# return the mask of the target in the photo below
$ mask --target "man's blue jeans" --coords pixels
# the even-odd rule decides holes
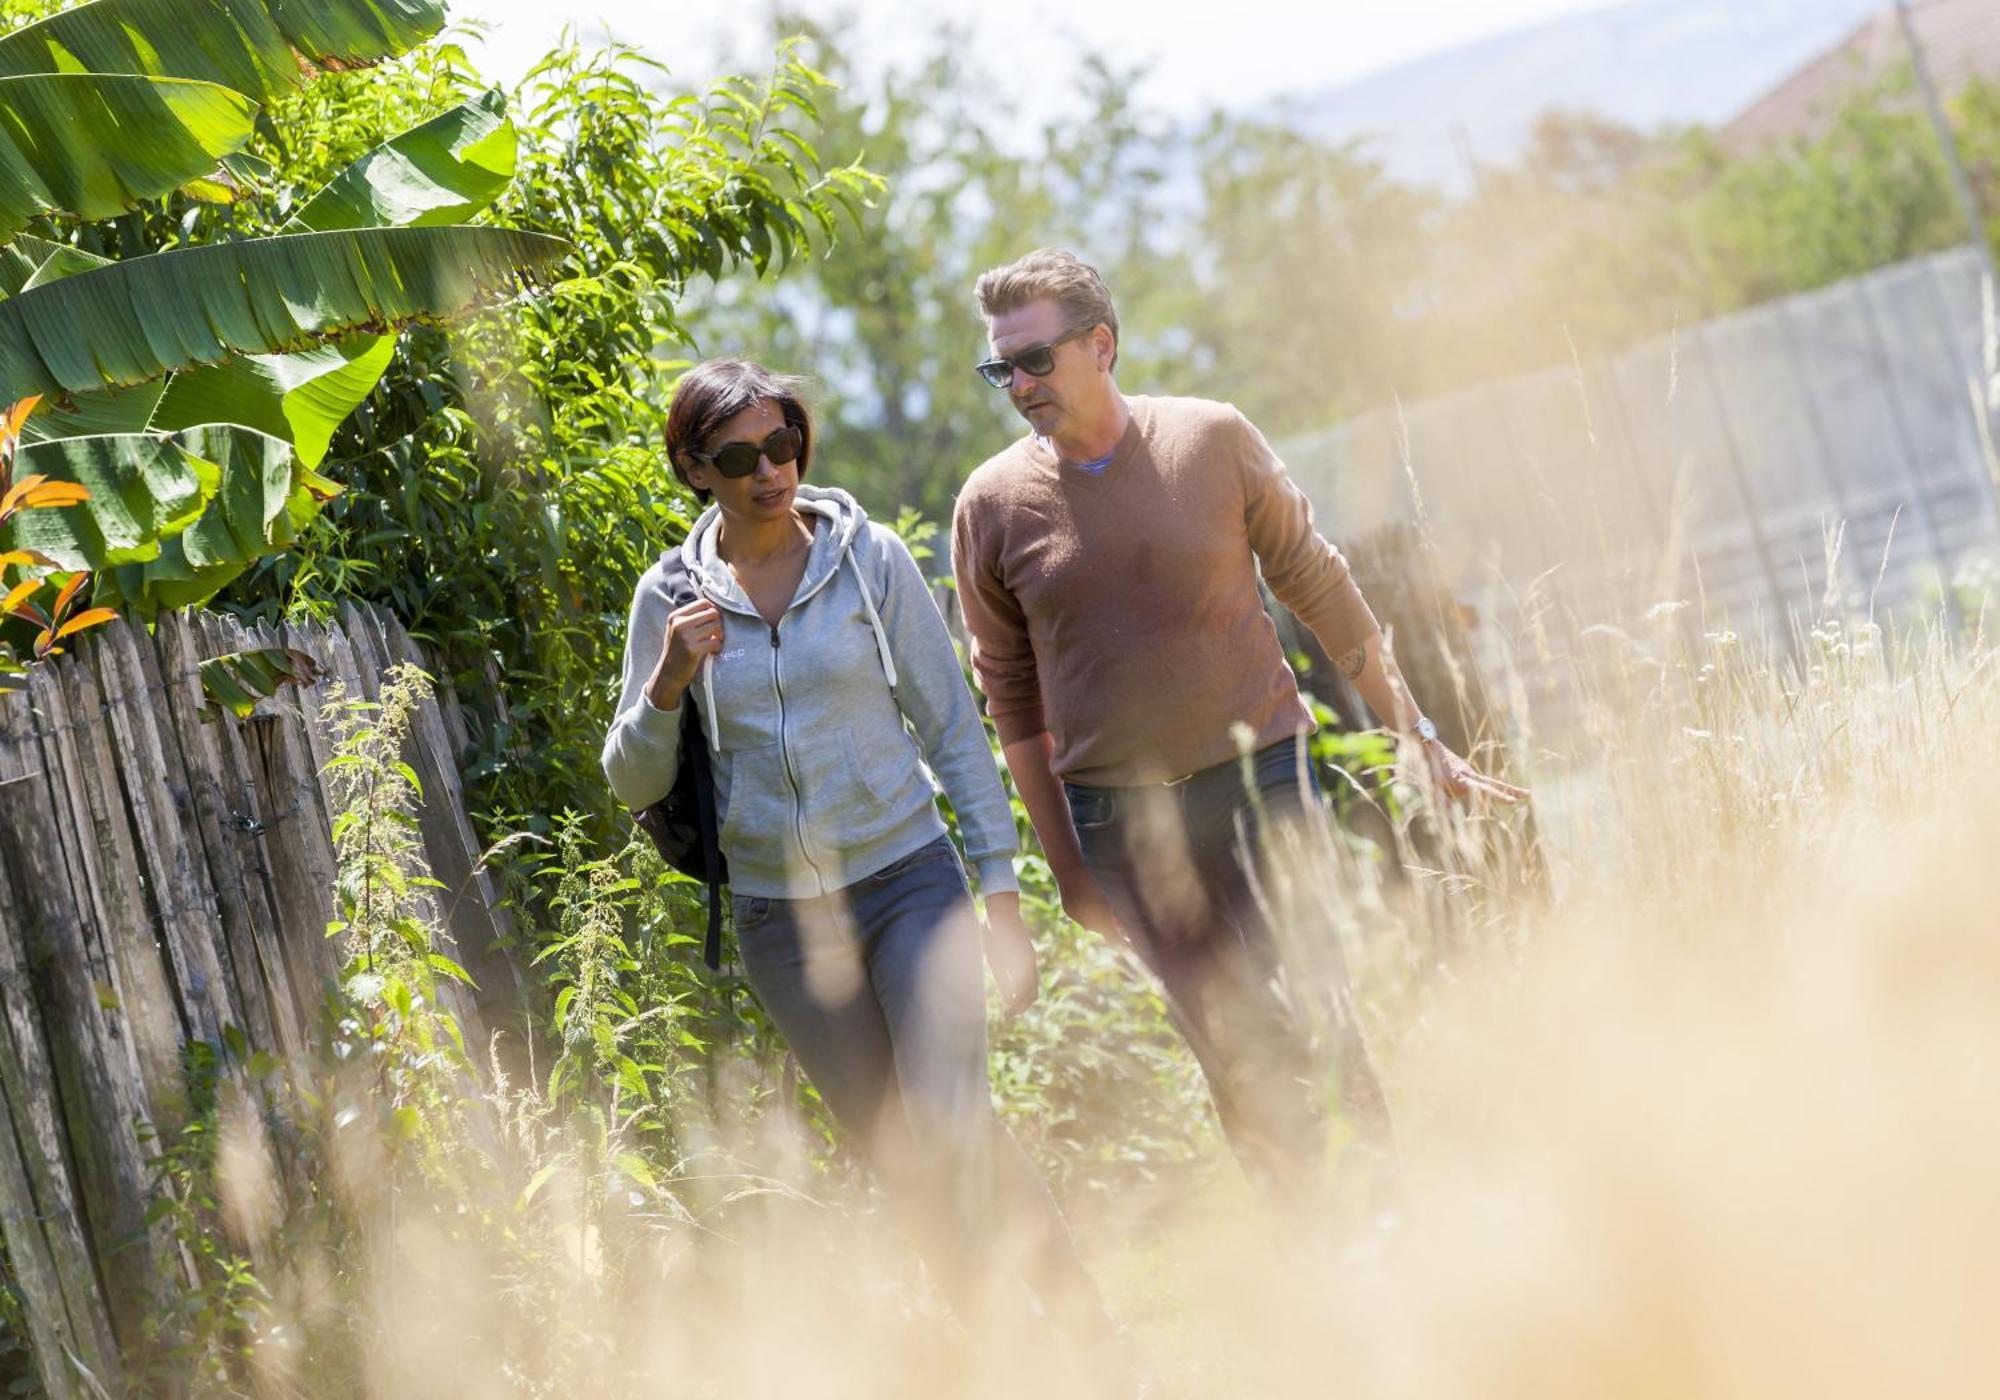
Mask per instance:
[[[1239,760],[1205,769],[1175,783],[1113,788],[1064,784],[1085,865],[1113,906],[1142,959],[1158,978],[1171,1013],[1204,1072],[1226,1136],[1248,1173],[1265,1185],[1284,1191],[1316,1181],[1327,1140],[1323,1085],[1330,1057],[1337,1072],[1341,1107],[1361,1140],[1387,1148],[1389,1129],[1386,1105],[1369,1056],[1349,1014],[1345,986],[1305,988],[1287,971],[1269,914],[1257,898],[1253,875],[1261,866],[1268,826],[1302,818],[1319,798],[1318,783],[1301,737],[1264,748],[1250,757],[1250,783]],[[1328,941],[1317,961],[1345,982],[1331,925],[1312,934]],[[1320,1006],[1333,1006],[1335,1015],[1315,1016]]]

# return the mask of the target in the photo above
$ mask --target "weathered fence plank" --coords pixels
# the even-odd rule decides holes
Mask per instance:
[[[13,877],[28,870],[12,831],[0,826],[0,1011],[0,1100],[5,1103],[6,1131],[0,1138],[0,1228],[23,1295],[37,1365],[45,1391],[61,1397],[76,1393],[77,1366],[114,1387],[118,1376],[116,1341],[87,1238],[87,1228],[66,1153],[41,1014],[27,967],[28,912]],[[5,712],[0,710],[0,771],[18,775],[0,782],[0,801],[8,801],[15,785],[41,779],[38,767],[24,773],[8,763],[7,749],[32,752],[34,732],[24,724],[10,730]]]
[[[49,835],[62,848],[85,941],[91,952],[91,977],[103,986],[100,994],[122,1010],[157,1126],[170,1133],[184,1121],[180,1088],[180,1020],[168,978],[149,935],[153,925],[122,811],[113,814],[112,803],[122,804],[120,765],[100,752],[109,730],[89,666],[39,667],[30,680],[29,695],[42,719],[41,754],[61,819]]]
[[[267,893],[276,921],[281,954],[301,1024],[313,1025],[329,988],[337,981],[341,967],[340,949],[325,933],[335,911],[334,886],[336,867],[318,773],[323,765],[316,761],[305,732],[311,727],[306,717],[282,703],[273,704],[268,717],[238,727],[259,791],[258,840],[270,874]],[[241,633],[225,633],[218,619],[203,618],[201,624],[207,649],[213,654],[242,648]]]
[[[351,608],[335,628],[251,629],[213,615],[163,616],[152,636],[120,620],[82,637],[73,653],[32,668],[26,691],[0,694],[0,1221],[44,1386],[52,1395],[122,1394],[120,1352],[141,1340],[148,1292],[194,1268],[163,1223],[147,1224],[156,1133],[170,1137],[186,1119],[185,1050],[199,1040],[290,1053],[306,1049],[343,956],[325,931],[335,909],[334,806],[322,776],[339,737],[320,709],[336,682],[355,700],[378,700],[382,675],[398,661],[424,662],[400,624]],[[511,924],[483,870],[456,766],[465,725],[429,699],[416,712],[404,755],[424,786],[418,821],[428,868],[448,889],[430,892],[449,953],[472,969],[485,995],[448,983],[442,995],[472,1043],[513,1006],[520,974],[507,958]],[[197,670],[202,659],[257,646],[294,646],[321,663],[322,679],[260,701],[247,719],[209,710]]]
[[[165,712],[162,727],[163,741],[176,745],[187,775],[192,821],[211,885],[217,891],[221,933],[233,1001],[243,1019],[242,1028],[253,1043],[290,1054],[305,1047],[282,973],[271,972],[277,948],[264,946],[275,922],[266,897],[262,855],[255,836],[260,824],[256,792],[245,776],[234,726],[202,720],[203,693],[198,675],[199,651],[185,619],[178,614],[161,617],[155,639],[160,651]]]
[[[220,925],[215,893],[182,825],[182,814],[190,809],[187,776],[178,755],[161,742],[154,711],[164,698],[150,640],[128,628],[110,628],[93,651],[109,699],[116,696],[107,716],[113,742],[123,759],[124,795],[144,876],[153,895],[155,930],[165,954],[188,1037],[220,1044],[223,1028],[235,1019],[212,932]]]
[[[139,1139],[142,1124],[150,1130],[140,1066],[103,959],[92,956],[57,834],[63,821],[54,792],[50,738],[43,715],[37,747],[0,743],[0,781],[6,793],[7,859],[20,899],[24,962],[42,1020],[63,1126],[116,1336],[127,1345],[140,1337],[146,1294],[170,1250],[145,1226],[149,1177]]]

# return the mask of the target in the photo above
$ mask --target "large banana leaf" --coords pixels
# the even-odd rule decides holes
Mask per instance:
[[[394,355],[395,336],[358,336],[291,355],[247,356],[173,376],[148,423],[154,431],[173,432],[203,424],[239,424],[293,443],[304,466],[316,468],[324,458],[335,428],[372,392]],[[94,395],[92,399],[124,398],[144,391],[136,388],[117,395]]]
[[[221,156],[236,151],[252,137],[257,105],[245,95],[212,83],[138,76],[65,73],[0,78],[0,243],[10,239],[38,215],[51,213],[88,220],[114,217],[213,172]]]
[[[389,226],[437,226],[461,223],[483,211],[505,188],[514,171],[518,141],[501,93],[490,91],[392,139],[347,167],[299,210],[285,231],[298,232]],[[149,425],[156,431],[173,431],[204,423],[236,423],[292,441],[306,467],[318,467],[338,426],[373,390],[394,354],[395,337],[359,337],[291,355],[243,357],[174,375]],[[55,427],[60,421],[46,413],[41,417]]]
[[[516,165],[518,141],[501,92],[489,91],[391,139],[344,169],[294,215],[284,232],[323,231],[369,227],[423,227],[465,223],[490,205],[511,181]]]
[[[157,558],[162,540],[187,529],[199,521],[221,482],[219,469],[166,438],[146,436],[99,436],[20,446],[14,460],[15,480],[40,475],[55,481],[80,483],[91,492],[87,501],[72,506],[19,512],[0,528],[0,552],[24,548],[38,552],[63,570],[95,570]]]
[[[167,383],[156,382],[116,391],[75,396],[74,402],[67,407],[45,400],[23,426],[21,441],[31,443],[78,437],[143,433],[150,428]]]
[[[108,265],[111,261],[81,249],[64,245],[54,245],[50,252],[19,290],[28,291],[97,267]]]
[[[57,246],[23,234],[0,250],[0,295],[11,296],[19,292],[40,266],[47,253],[41,250]]]
[[[21,441],[31,443],[65,438],[139,433],[148,429],[166,384],[157,382],[117,391],[77,395],[71,403],[59,404],[46,400],[22,423]],[[64,245],[22,234],[0,251],[0,297],[10,296],[96,267],[107,266],[110,260]]]
[[[111,260],[65,245],[22,234],[0,249],[0,297],[12,297],[32,285],[39,285],[90,267],[107,265]]]
[[[98,573],[93,602],[150,619],[159,609],[189,607],[205,602],[260,559],[289,546],[341,486],[306,469],[285,441],[238,426],[211,426],[180,434],[175,441],[219,477],[219,486],[198,521],[179,533],[162,540],[156,558]]]
[[[256,648],[230,653],[201,661],[198,670],[207,699],[200,712],[204,722],[218,716],[225,708],[239,718],[249,718],[259,700],[275,695],[284,685],[311,686],[321,677],[322,667],[310,654],[293,648]]]
[[[478,227],[344,230],[194,247],[108,264],[0,301],[0,403],[39,393],[54,397],[148,382],[167,373],[244,354],[288,352],[362,329],[376,334],[411,322],[439,319],[548,273],[572,248],[560,239],[512,230]]]
[[[317,69],[335,70],[367,65],[416,47],[443,27],[444,0],[94,0],[0,38],[0,75],[81,71],[179,77],[215,81],[264,102],[295,87]]]

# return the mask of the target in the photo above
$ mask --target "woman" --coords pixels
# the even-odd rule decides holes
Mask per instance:
[[[988,1086],[978,924],[960,860],[938,815],[925,760],[951,800],[986,903],[986,953],[1010,1011],[1035,999],[1036,965],[1013,874],[1015,824],[944,622],[907,547],[841,491],[800,484],[811,463],[812,419],[791,384],[755,364],[722,359],[701,364],[680,382],[666,428],[674,471],[707,505],[679,553],[699,598],[676,608],[666,589],[667,559],[640,580],[630,617],[621,701],[602,758],[616,796],[637,811],[670,791],[680,758],[682,704],[693,702],[710,749],[741,957],[759,998],[842,1128],[859,1142],[961,1314],[973,1309],[1009,1249],[1052,1316],[1095,1333],[1104,1317],[1045,1186],[995,1117]]]

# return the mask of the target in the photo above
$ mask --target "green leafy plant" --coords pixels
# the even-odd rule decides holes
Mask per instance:
[[[293,648],[259,648],[230,653],[200,662],[198,670],[203,688],[212,704],[202,712],[206,719],[226,709],[240,719],[249,716],[259,699],[271,697],[284,685],[312,686],[321,674],[318,662],[311,655]]]
[[[19,127],[0,148],[0,316],[0,397],[49,399],[22,455],[45,482],[88,487],[45,517],[0,524],[0,554],[36,550],[64,569],[99,571],[97,601],[141,614],[206,600],[257,559],[286,548],[339,487],[315,473],[337,426],[368,394],[391,361],[397,329],[444,319],[548,277],[570,249],[560,238],[524,230],[466,225],[498,196],[514,170],[515,133],[498,93],[482,93],[356,159],[274,228],[203,227],[198,209],[248,200],[276,167],[254,155],[259,105],[282,99],[311,76],[370,65],[423,44],[443,23],[436,0],[200,0],[94,0],[0,36],[0,76]],[[148,242],[148,208],[165,196],[187,208],[158,242]],[[94,223],[111,222],[114,237],[86,237]]]
[[[426,868],[414,810],[422,795],[416,772],[398,756],[415,709],[431,695],[430,679],[417,667],[404,663],[385,673],[380,701],[353,700],[337,687],[327,704],[334,717],[335,753],[325,768],[337,813],[331,827],[339,871],[335,891],[338,916],[326,930],[343,948],[342,987],[349,1009],[341,1030],[380,1067],[380,1106],[397,1129],[414,1139],[427,1110],[449,1120],[453,1074],[468,1065],[461,1028],[439,997],[440,978],[470,984],[469,974],[436,946],[434,927],[438,914],[425,892],[443,889]]]
[[[624,616],[636,578],[687,529],[694,507],[661,454],[665,414],[688,351],[680,308],[698,283],[776,274],[858,222],[880,182],[853,163],[820,158],[814,125],[829,86],[794,46],[780,50],[769,73],[676,92],[661,67],[628,48],[587,49],[568,42],[529,72],[511,103],[521,142],[513,181],[494,205],[494,220],[518,230],[558,234],[575,246],[574,276],[514,313],[404,336],[379,387],[335,436],[330,455],[347,490],[318,517],[301,546],[255,565],[221,597],[251,617],[324,616],[350,597],[386,605],[439,651],[468,710],[474,748],[466,766],[472,800],[488,840],[519,829],[551,836],[557,812],[576,810],[607,847],[624,839],[594,756],[612,707]],[[479,80],[445,55],[399,72],[374,101],[453,100]],[[321,86],[301,92],[300,141],[319,130],[343,142],[369,139],[355,111]]]

